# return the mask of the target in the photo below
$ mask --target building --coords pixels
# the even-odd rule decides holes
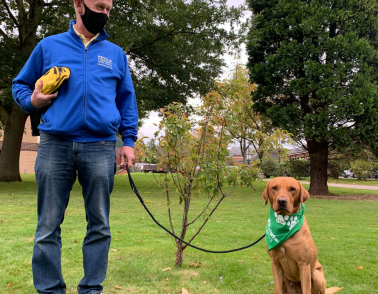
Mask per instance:
[[[243,163],[243,158],[241,154],[240,146],[236,146],[238,147],[233,147],[229,149],[229,156],[233,159],[234,163]],[[254,148],[249,148],[247,152],[247,160],[249,159],[251,163],[252,162],[256,159],[258,159],[258,155],[256,153]],[[275,160],[280,161],[280,159],[278,153],[278,149],[274,150],[269,154],[269,158],[271,158]],[[249,153],[250,156],[248,156]]]
[[[30,118],[27,118],[25,126],[25,130],[21,147],[20,158],[20,173],[34,173],[35,160],[36,160],[39,142],[39,136],[34,138],[31,134],[31,125]],[[2,147],[4,133],[3,130],[0,130],[0,152]]]
[[[291,160],[299,159],[303,159],[307,161],[310,159],[308,151],[302,146],[300,146],[289,150],[288,159]]]

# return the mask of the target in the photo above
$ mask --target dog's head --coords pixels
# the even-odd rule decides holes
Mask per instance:
[[[293,178],[287,177],[278,177],[268,182],[267,186],[262,195],[266,205],[269,201],[274,211],[279,214],[286,215],[290,215],[295,213],[299,211],[301,202],[302,203],[309,199],[309,194],[307,190],[303,187],[301,183]]]

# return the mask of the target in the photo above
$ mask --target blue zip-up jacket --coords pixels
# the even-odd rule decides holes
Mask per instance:
[[[35,82],[50,68],[54,66],[70,67],[71,73],[70,78],[60,86],[58,96],[41,118],[42,122],[39,126],[41,132],[58,135],[68,140],[76,142],[116,141],[116,131],[120,133],[124,142],[124,146],[134,146],[137,136],[138,115],[135,94],[127,62],[127,58],[123,50],[116,45],[106,40],[108,36],[105,30],[100,33],[96,40],[92,41],[86,50],[80,37],[75,33],[73,26],[77,21],[70,21],[70,28],[68,32],[48,37],[42,40],[36,47],[21,71],[13,81],[13,95],[16,102],[24,111],[29,112],[36,110],[31,103],[31,96],[35,87]]]

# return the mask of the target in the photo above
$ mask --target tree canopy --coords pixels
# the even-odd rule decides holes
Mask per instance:
[[[303,142],[311,157],[311,177],[310,194],[328,194],[327,181],[327,160],[329,148],[341,150],[346,147],[357,146],[359,142],[367,142],[373,150],[378,150],[378,100],[377,83],[378,5],[375,0],[328,1],[272,0],[248,0],[249,6],[254,13],[253,24],[249,33],[248,49],[250,77],[258,86],[256,91],[252,93],[255,110],[268,116],[274,124],[292,133],[297,140]]]
[[[114,1],[109,21],[105,28],[110,36],[109,40],[120,46],[129,57],[129,63],[136,93],[140,118],[146,116],[147,112],[166,106],[173,101],[186,102],[188,98],[197,94],[205,95],[211,87],[213,79],[219,74],[224,63],[222,57],[228,48],[235,49],[243,37],[233,29],[240,21],[245,7],[228,7],[225,0],[193,0],[189,1],[179,0],[129,0],[127,1]],[[18,170],[17,152],[11,156],[6,155],[9,150],[19,151],[23,131],[9,130],[13,127],[19,129],[27,115],[22,113],[11,97],[11,82],[21,69],[37,43],[46,36],[63,32],[68,30],[68,22],[75,18],[73,0],[1,0],[0,8],[0,120],[5,131],[2,155],[0,159],[0,169],[8,165],[17,166],[7,175],[0,175],[3,180],[13,180]],[[227,30],[220,25],[230,22],[232,30]],[[7,143],[7,136],[12,136],[13,142]],[[3,161],[5,156],[9,158],[5,164]],[[243,24],[237,28],[243,29]],[[15,120],[20,120],[16,125]]]
[[[247,69],[241,65],[236,65],[232,72],[232,76],[221,81],[216,81],[215,85],[215,89],[221,96],[223,101],[219,106],[219,112],[227,112],[226,121],[226,130],[232,137],[235,142],[239,143],[244,165],[246,162],[246,155],[251,145],[261,162],[264,157],[268,157],[272,151],[278,150],[279,156],[286,157],[287,150],[283,147],[283,143],[292,143],[290,135],[287,131],[279,129],[273,126],[271,122],[266,116],[262,116],[252,109],[251,96],[251,92],[256,91],[256,85],[250,82]]]

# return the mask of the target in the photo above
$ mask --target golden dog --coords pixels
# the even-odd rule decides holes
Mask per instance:
[[[308,224],[303,215],[303,224],[301,228],[282,244],[269,251],[274,279],[275,294],[316,294],[335,293],[343,288],[329,288],[326,293],[325,287],[326,283],[322,267],[317,258],[317,249],[313,241]],[[266,205],[269,201],[272,208],[277,214],[287,216],[297,213],[301,208],[301,204],[305,202],[309,197],[308,191],[304,188],[300,182],[292,178],[282,177],[278,177],[269,182],[262,195]]]

